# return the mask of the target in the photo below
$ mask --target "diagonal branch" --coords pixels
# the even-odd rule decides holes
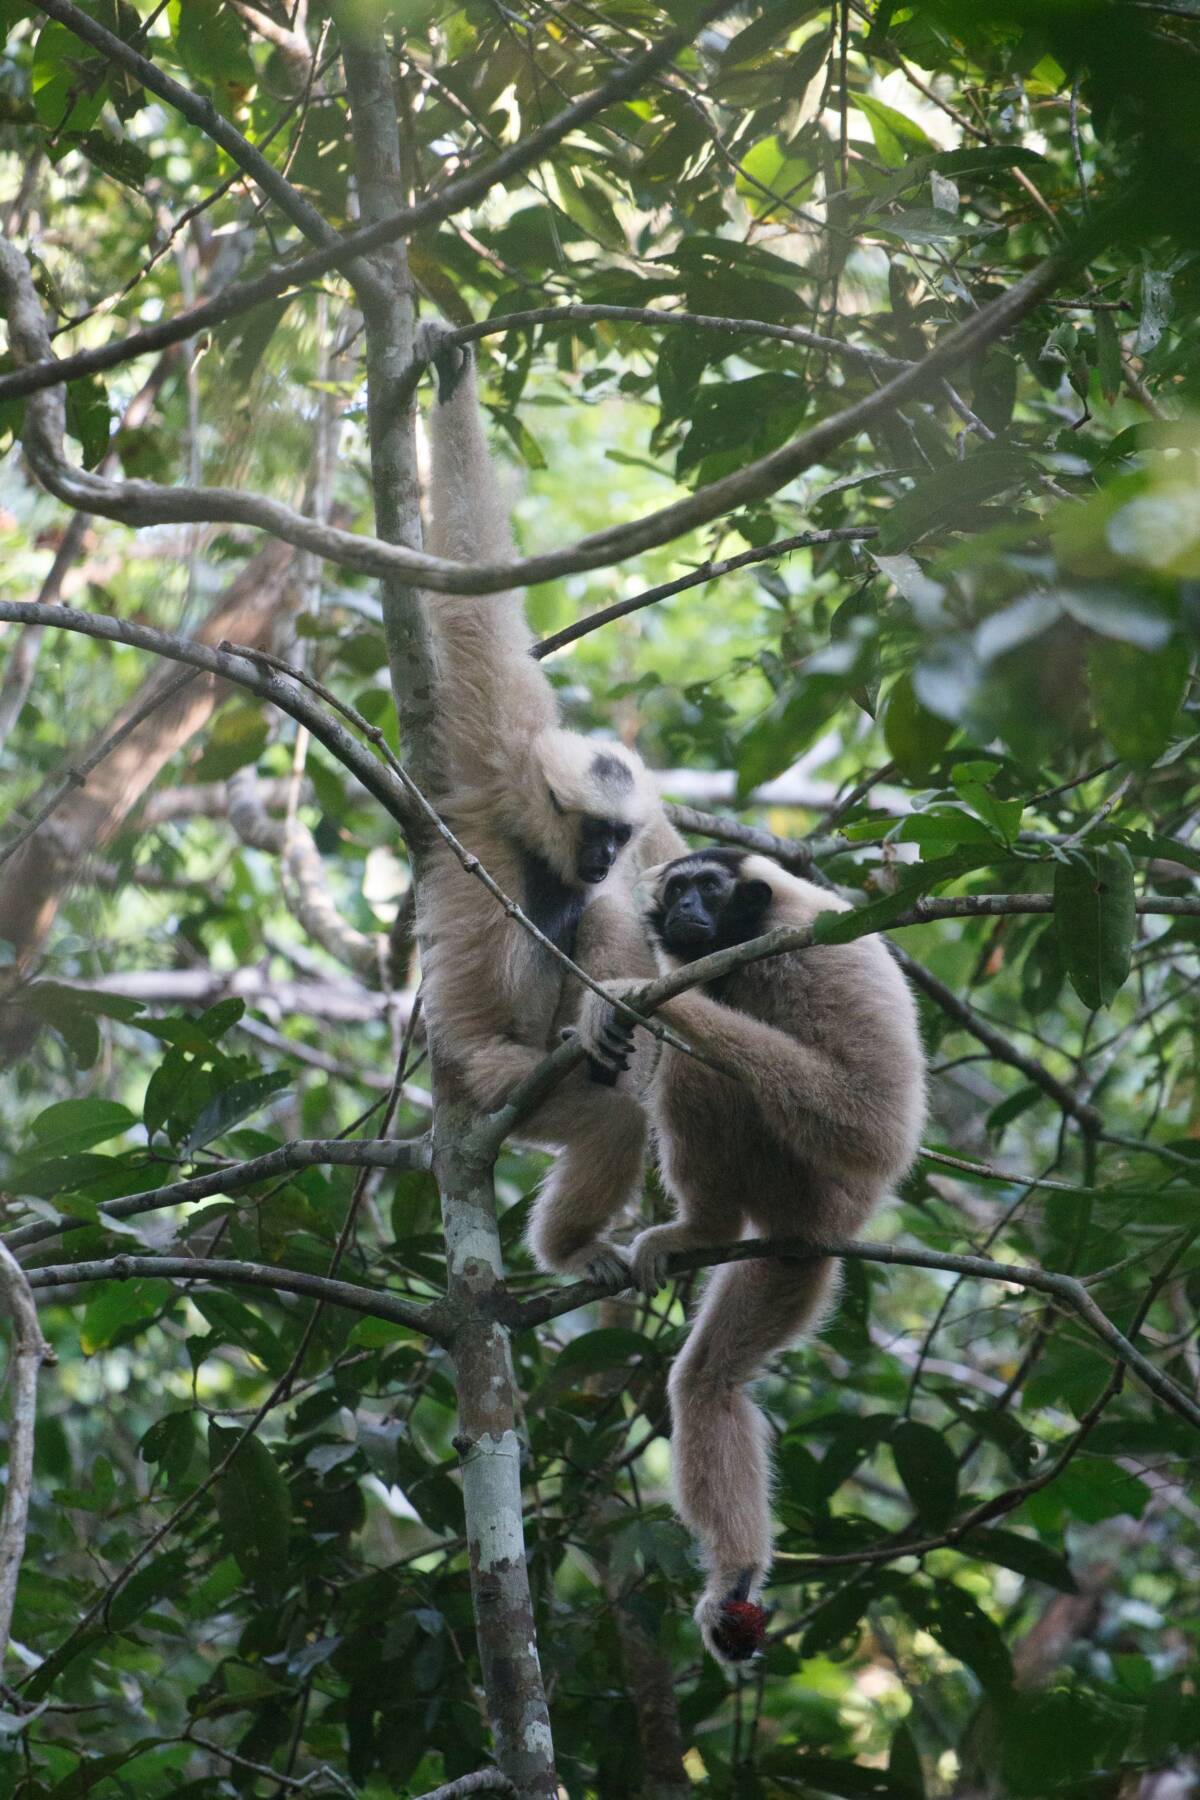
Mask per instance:
[[[164,101],[223,149],[231,158],[306,236],[319,245],[340,245],[340,238],[324,218],[240,132],[221,114],[209,98],[197,94],[163,72],[152,60],[66,0],[33,0],[39,10],[68,28],[71,32]]]
[[[619,1015],[634,1024],[645,1022],[639,1015],[652,1014],[676,995],[723,977],[748,964],[797,950],[820,948],[812,925],[780,928],[736,946],[701,957],[612,1002]],[[863,936],[954,918],[1052,914],[1055,906],[1052,894],[992,894],[917,899],[912,907],[856,935]],[[556,1047],[510,1094],[504,1105],[490,1116],[479,1132],[480,1148],[497,1146],[583,1058],[584,1052],[574,1041]],[[1151,895],[1134,900],[1135,911],[1140,915],[1168,915],[1200,917],[1200,897]]]
[[[335,1139],[295,1140],[245,1162],[223,1166],[213,1172],[104,1202],[97,1214],[102,1227],[106,1219],[123,1220],[173,1206],[191,1203],[217,1195],[228,1195],[297,1170],[317,1166],[377,1167],[398,1170],[429,1168],[428,1140]],[[26,1248],[81,1228],[88,1221],[63,1218],[37,1221],[12,1229],[0,1242],[11,1251]],[[19,1178],[13,1181],[19,1192]]]
[[[820,1257],[834,1257],[906,1267],[925,1268],[1004,1283],[1050,1295],[1074,1312],[1152,1394],[1195,1428],[1200,1429],[1200,1404],[1135,1347],[1094,1301],[1086,1286],[1076,1277],[1030,1266],[997,1262],[984,1257],[857,1241],[817,1247],[804,1238],[750,1239],[727,1245],[673,1253],[667,1260],[671,1276],[743,1260],[778,1259],[805,1261]],[[513,1329],[533,1327],[612,1293],[612,1287],[603,1283],[580,1281],[522,1302],[505,1300],[503,1314]]]
[[[28,1271],[28,1286],[35,1291],[47,1291],[84,1282],[154,1278],[209,1281],[223,1285],[246,1286],[294,1294],[404,1326],[442,1343],[448,1335],[448,1324],[437,1302],[417,1303],[383,1289],[369,1288],[327,1276],[236,1259],[120,1254],[110,1258],[50,1265]]]
[[[682,27],[667,34],[660,43],[615,71],[607,80],[481,168],[447,185],[438,195],[385,216],[341,237],[337,242],[272,267],[253,280],[228,286],[222,293],[172,319],[128,335],[124,339],[64,358],[61,364],[41,353],[37,363],[0,376],[0,401],[35,393],[84,374],[99,372],[192,337],[280,295],[299,288],[322,275],[440,221],[482,199],[494,187],[533,166],[570,133],[612,105],[635,94],[714,18],[728,9],[728,0],[713,0]]]
[[[433,591],[478,595],[611,565],[688,533],[720,516],[773,493],[847,441],[1006,334],[1122,224],[1136,205],[1136,190],[1111,207],[1005,293],[958,325],[919,363],[907,367],[870,394],[823,421],[779,449],[643,518],[589,535],[564,549],[498,563],[463,564],[326,525],[269,498],[236,490],[172,487],[143,481],[111,482],[68,465],[62,452],[63,404],[60,394],[39,395],[28,407],[23,444],[31,466],[43,485],[65,503],[135,525],[208,522],[238,523],[269,532],[338,565],[382,577],[404,576]],[[49,339],[26,264],[14,246],[0,242],[0,293],[9,321],[11,347],[17,362],[27,367],[49,352]]]

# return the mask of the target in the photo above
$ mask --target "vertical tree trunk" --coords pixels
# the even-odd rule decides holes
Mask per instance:
[[[536,1645],[523,1535],[519,1444],[514,1406],[509,1332],[491,1316],[490,1299],[504,1276],[490,1167],[468,1151],[474,1117],[455,1069],[442,1058],[434,1062],[435,1159],[447,1246],[448,1295],[460,1318],[452,1347],[457,1377],[465,1520],[477,1638],[497,1759],[521,1800],[553,1800],[557,1793],[552,1737]],[[376,257],[357,286],[366,324],[369,421],[377,534],[389,541],[421,545],[412,404],[397,406],[398,380],[412,358],[413,305],[405,251],[399,243]],[[403,206],[405,197],[391,60],[382,31],[358,32],[350,7],[338,8],[364,223]],[[429,625],[418,593],[396,580],[382,583],[385,636],[392,682],[410,769],[425,789],[436,788],[437,722]],[[410,841],[415,886],[420,882],[424,846]]]

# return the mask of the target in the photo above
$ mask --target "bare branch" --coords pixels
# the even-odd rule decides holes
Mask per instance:
[[[444,219],[480,200],[494,187],[534,165],[561,140],[613,104],[637,92],[713,19],[727,9],[728,0],[714,0],[683,27],[668,34],[660,43],[614,72],[605,82],[477,170],[449,184],[436,196],[381,217],[342,237],[336,243],[274,266],[253,280],[228,286],[222,293],[174,318],[93,350],[79,352],[59,363],[43,354],[39,362],[0,377],[0,400],[36,393],[64,381],[112,367],[192,337],[280,295],[299,288],[334,268],[345,268],[352,261]]]
[[[139,1279],[149,1277],[247,1286],[294,1294],[401,1325],[441,1342],[446,1339],[448,1324],[437,1302],[417,1303],[384,1290],[364,1287],[326,1276],[233,1259],[119,1254],[111,1258],[38,1267],[28,1272],[28,1284],[35,1292],[92,1281]]]
[[[239,1192],[249,1186],[305,1168],[317,1166],[373,1167],[400,1170],[429,1168],[429,1146],[426,1140],[334,1139],[296,1140],[248,1161],[224,1166],[212,1172],[105,1202],[99,1210],[99,1219],[125,1220],[168,1207]],[[10,1250],[23,1249],[80,1228],[88,1222],[66,1217],[55,1221],[41,1220],[17,1227],[0,1239]]]
[[[814,939],[814,926],[782,927],[745,943],[701,957],[612,1003],[619,1014],[636,1025],[676,995],[720,978],[745,965],[797,950],[820,947]],[[956,896],[945,899],[920,898],[907,910],[858,935],[865,936],[945,919],[1054,913],[1052,894],[997,894]],[[572,1041],[555,1048],[512,1092],[503,1106],[491,1115],[478,1134],[480,1148],[499,1144],[583,1058],[583,1051]],[[1135,911],[1142,915],[1174,915],[1200,917],[1200,898],[1152,895],[1135,899]]]
[[[751,1239],[724,1246],[674,1253],[667,1261],[671,1276],[738,1261],[769,1258],[801,1261],[830,1257],[929,1269],[1000,1282],[1050,1295],[1074,1312],[1149,1391],[1186,1421],[1200,1430],[1200,1405],[1136,1348],[1098,1306],[1084,1284],[1075,1277],[1029,1266],[997,1262],[987,1258],[885,1244],[851,1242],[818,1247],[800,1237],[772,1239]],[[522,1302],[505,1300],[502,1313],[513,1329],[533,1327],[613,1292],[608,1285],[583,1280]]]
[[[517,1791],[500,1769],[482,1769],[444,1784],[420,1797],[420,1800],[467,1800],[468,1796],[486,1792],[515,1797]]]
[[[735,819],[679,804],[668,804],[666,810],[670,819],[680,830],[728,844],[734,844],[772,858],[793,873],[807,874],[816,862],[856,847],[851,840],[835,834],[813,839],[788,839]]]
[[[436,592],[479,594],[537,583],[571,573],[608,566],[683,535],[740,506],[768,496],[905,401],[917,395],[1010,330],[1106,239],[1135,203],[1130,197],[1094,218],[1078,237],[1063,245],[1022,280],[957,326],[918,364],[906,368],[866,397],[834,414],[779,449],[641,519],[593,533],[565,549],[500,563],[462,564],[430,556],[405,546],[325,526],[271,499],[230,489],[189,489],[139,481],[115,483],[73,468],[62,457],[62,396],[39,396],[27,409],[24,440],[26,454],[41,483],[65,503],[136,525],[207,521],[244,524],[268,532],[339,565],[383,577],[404,577]],[[49,353],[49,340],[25,262],[13,246],[0,241],[0,290],[9,319],[11,348],[25,368]]]
[[[189,784],[183,783],[147,795],[138,813],[138,823],[146,830],[175,820],[196,817],[223,819],[228,815],[228,788],[224,779],[210,782]],[[284,810],[288,805],[293,786],[292,777],[259,777],[258,798],[267,811]],[[312,784],[304,779],[296,796],[296,804],[311,802],[313,795]]]
[[[608,321],[659,328],[666,325],[744,338],[773,339],[817,350],[831,358],[893,372],[912,366],[908,359],[898,358],[868,346],[854,344],[798,326],[784,325],[760,320],[604,304],[572,303],[507,313],[481,320],[447,335],[445,343],[467,343],[514,330],[528,330],[541,326],[577,325]]]
[[[878,527],[842,527],[804,532],[780,539],[763,548],[751,549],[717,561],[709,561],[689,574],[602,608],[534,645],[533,654],[540,659],[553,653],[613,621],[699,585],[706,584],[745,566],[775,560],[791,551],[834,542],[868,540],[878,535]]]
[[[160,708],[172,700],[197,677],[193,670],[157,685],[141,704],[133,710],[123,722],[91,751],[68,769],[66,777],[34,816],[0,851],[0,866],[7,862],[47,821],[69,794],[86,785],[89,774]]]
[[[275,1015],[295,1014],[307,1019],[354,1025],[384,1018],[391,1006],[401,1024],[406,1020],[413,996],[409,992],[387,996],[347,979],[338,981],[317,979],[282,980],[258,965],[224,970],[204,965],[182,969],[143,969],[116,972],[97,977],[73,977],[62,985],[85,992],[120,994],[152,1006],[210,1006],[225,998],[236,997]],[[301,1047],[280,1039],[288,1054],[302,1055]],[[141,879],[136,871],[132,878],[135,884]]]
[[[250,651],[216,649],[197,640],[177,638],[156,629],[108,616],[61,606],[40,606],[26,603],[0,602],[0,621],[62,628],[107,641],[120,642],[198,668],[248,689],[303,723],[309,730],[403,828],[411,824],[412,810],[405,790],[391,772],[309,698],[299,681],[278,671],[275,666]]]
[[[37,1378],[43,1364],[55,1361],[54,1354],[41,1335],[33,1293],[25,1274],[8,1251],[0,1245],[0,1300],[12,1323],[8,1374],[12,1392],[8,1436],[8,1464],[3,1506],[0,1510],[0,1669],[7,1654],[16,1589],[25,1549],[27,1521],[32,1486]]]
[[[1034,1057],[1019,1049],[1002,1032],[978,1015],[964,1000],[900,947],[892,944],[892,953],[913,984],[920,989],[945,1013],[980,1042],[998,1059],[1017,1069],[1087,1131],[1093,1133],[1101,1129],[1104,1120],[1098,1110],[1075,1093]]]

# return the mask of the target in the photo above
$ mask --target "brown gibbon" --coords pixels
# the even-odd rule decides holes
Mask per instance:
[[[666,817],[644,763],[624,745],[562,729],[552,688],[531,653],[533,638],[516,594],[429,595],[442,749],[438,807],[459,838],[551,942],[597,978],[654,970],[629,886],[641,869],[685,848]],[[459,1065],[474,1102],[491,1110],[553,1049],[578,1010],[581,986],[441,844],[435,844],[420,889],[419,927],[426,1012],[434,1045]],[[567,1078],[520,1128],[523,1140],[560,1153],[535,1203],[529,1239],[541,1268],[616,1278],[626,1266],[601,1234],[603,1226],[640,1195],[646,1131],[644,1111],[633,1092],[618,1089],[604,1071],[582,1067]],[[416,358],[434,366],[439,395],[430,415],[430,549],[439,556],[466,561],[499,561],[513,556],[508,524],[484,435],[472,351],[449,338],[450,327],[434,319],[418,327]]]
[[[878,937],[842,945],[812,947],[750,964],[666,1002],[658,1016],[729,1072],[725,1075],[667,1045],[645,1095],[665,1186],[678,1212],[676,1222],[643,1230],[628,1251],[637,1285],[650,1294],[662,1285],[669,1253],[754,1236],[808,1239],[817,1248],[855,1233],[913,1161],[924,1116],[924,1065],[914,1002],[901,972]],[[769,1426],[747,1390],[766,1359],[816,1322],[830,1296],[837,1270],[832,1260],[755,1259],[719,1266],[709,1280],[688,1340],[671,1372],[672,1478],[678,1512],[698,1539],[708,1578],[695,1616],[712,1655],[725,1664],[743,1661],[760,1647],[766,1618],[759,1601],[771,1558]],[[817,914],[846,904],[760,855],[724,848],[694,852],[645,872],[636,892],[662,974],[780,926],[808,925]],[[592,1060],[618,1073],[627,1057],[631,1028],[596,994],[584,998],[577,1030]],[[614,997],[636,989],[636,981],[609,983]]]

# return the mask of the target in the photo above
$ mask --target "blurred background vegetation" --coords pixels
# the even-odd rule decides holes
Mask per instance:
[[[1199,1392],[1200,1062],[1198,931],[1200,504],[1198,496],[1200,7],[1191,0],[752,0],[708,27],[663,76],[411,246],[422,306],[463,324],[562,303],[722,315],[744,331],[597,318],[495,330],[478,352],[522,551],[555,547],[713,481],[864,395],[946,332],[1131,194],[1094,251],[1005,340],[760,504],[615,568],[543,584],[527,602],[538,633],[800,531],[825,535],[607,623],[546,660],[572,724],[636,741],[673,798],[778,833],[883,924],[923,894],[1049,896],[1054,908],[907,928],[934,1081],[928,1148],[878,1236],[1069,1272],[1193,1401]],[[1130,1381],[1073,1315],[1009,1284],[854,1262],[821,1338],[778,1361],[763,1391],[778,1438],[780,1536],[768,1654],[735,1688],[702,1655],[689,1617],[697,1571],[667,1503],[666,1372],[684,1333],[692,1282],[648,1304],[618,1299],[517,1339],[531,1573],[563,1791],[574,1800],[695,1795],[1176,1799],[1198,1792],[1196,1429]],[[60,1362],[42,1378],[33,1515],[0,1711],[0,1796],[416,1795],[488,1759],[464,1555],[448,1361],[402,1328],[267,1294],[149,1278],[67,1285],[43,1315]],[[0,627],[1,855],[66,779],[69,792],[0,878],[0,1110],[5,1219],[74,1227],[31,1263],[181,1247],[324,1273],[349,1208],[355,1172],[324,1167],[115,1228],[96,1205],[289,1142],[373,1130],[412,1014],[407,863],[394,826],[322,747],[254,698],[195,685],[162,703],[76,788],[66,776],[162,679],[139,650],[14,623]],[[103,344],[258,272],[302,241],[211,140],[37,6],[0,0],[0,217],[29,257],[60,353]],[[118,476],[245,487],[371,529],[359,317],[338,275],[179,346],[70,384],[72,450]],[[13,398],[0,399],[0,601],[44,600],[272,650],[305,667],[395,739],[373,584],[233,529],[76,522],[26,474]],[[681,12],[632,0],[534,0],[451,8],[360,0],[387,28],[410,183],[423,195],[526,134],[665,31]],[[219,107],[340,230],[356,208],[336,24],[322,4],[97,1],[83,9]],[[444,1260],[433,1182],[413,1173],[369,1182],[342,1274],[418,1296],[439,1291]],[[312,932],[280,846],[286,817],[309,832],[342,931]],[[544,1158],[509,1152],[499,1170],[513,1286],[535,1285],[520,1233]],[[302,1368],[215,1492],[197,1486],[302,1348]],[[419,1043],[410,1047],[398,1136],[427,1125]],[[128,1562],[189,1496],[184,1516],[122,1584]]]

